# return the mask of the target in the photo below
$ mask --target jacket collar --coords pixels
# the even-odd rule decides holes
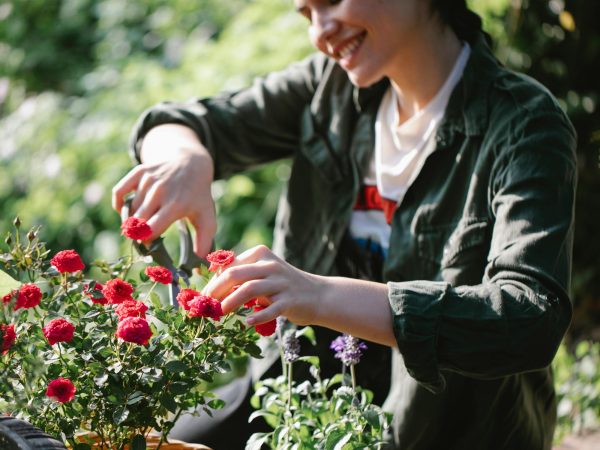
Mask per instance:
[[[455,88],[448,103],[444,121],[437,134],[443,139],[457,132],[472,136],[482,134],[487,127],[488,117],[488,92],[497,75],[500,64],[493,55],[489,47],[486,34],[482,32],[474,42],[469,60],[466,65],[461,79]],[[355,107],[358,112],[364,112],[369,110],[369,105],[375,101],[378,105],[389,85],[389,80],[386,78],[367,88],[354,88],[353,97]]]

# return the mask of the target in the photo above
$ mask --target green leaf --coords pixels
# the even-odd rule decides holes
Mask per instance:
[[[334,431],[328,435],[326,440],[324,450],[342,450],[344,445],[349,442],[352,437],[352,433],[346,433],[343,431]]]
[[[165,370],[175,373],[184,372],[188,370],[189,368],[187,365],[182,362],[178,360],[173,360],[168,362],[165,366]]]
[[[145,397],[144,393],[137,391],[130,396],[128,402],[127,400],[127,405],[131,405],[137,403],[145,398]]]
[[[146,440],[143,435],[139,434],[137,434],[133,439],[131,443],[131,450],[146,450]]]
[[[220,399],[213,399],[207,403],[208,406],[213,409],[220,409],[224,407],[226,402]]]
[[[160,400],[161,405],[166,408],[166,409],[172,413],[176,413],[177,409],[177,404],[174,399],[173,396],[166,392],[161,395]]]
[[[315,333],[313,328],[309,326],[306,326],[301,329],[296,331],[296,337],[303,337],[307,338],[312,345],[315,346],[317,342],[316,341]]]
[[[77,443],[73,448],[73,450],[91,450],[91,445],[86,443]]]
[[[264,444],[270,437],[270,433],[253,433],[250,437],[245,446],[245,450],[260,450]]]
[[[126,406],[120,406],[113,414],[113,422],[117,425],[119,425],[123,423],[127,419],[129,415],[129,411]]]
[[[308,363],[318,368],[320,367],[320,361],[318,356],[303,356],[298,358],[298,361],[303,361]]]
[[[13,290],[18,289],[21,285],[20,281],[15,280],[9,275],[0,269],[0,296],[3,296],[9,293]]]

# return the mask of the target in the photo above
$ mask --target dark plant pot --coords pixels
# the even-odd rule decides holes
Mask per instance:
[[[27,422],[8,416],[0,416],[0,449],[5,450],[65,450],[65,446],[59,441],[53,438]]]

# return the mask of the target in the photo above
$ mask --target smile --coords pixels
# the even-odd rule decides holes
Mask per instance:
[[[359,35],[352,39],[336,52],[336,56],[340,59],[348,59],[356,50],[361,44],[366,36],[366,32]]]

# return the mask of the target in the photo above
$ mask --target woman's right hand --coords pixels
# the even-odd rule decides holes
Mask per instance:
[[[126,194],[134,192],[131,210],[132,216],[147,221],[153,231],[152,239],[158,237],[175,221],[185,218],[189,220],[195,230],[194,252],[200,256],[205,256],[210,250],[216,229],[215,207],[211,194],[211,186],[214,176],[213,159],[190,128],[177,124],[166,124],[151,129],[144,138],[141,148],[141,157],[142,163],[134,168],[115,185],[112,191],[112,205],[120,213]]]

